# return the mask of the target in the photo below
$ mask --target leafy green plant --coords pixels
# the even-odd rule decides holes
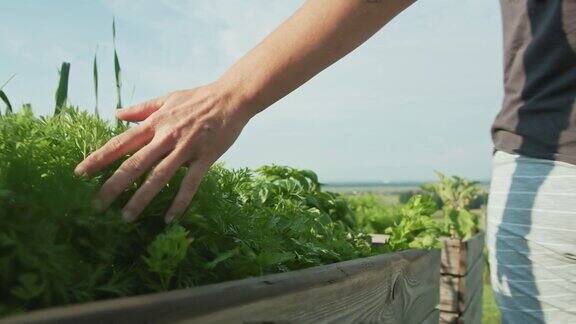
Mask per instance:
[[[182,169],[148,206],[137,224],[126,224],[121,221],[120,212],[122,207],[134,193],[141,178],[122,194],[106,212],[99,212],[92,206],[95,193],[103,182],[119,165],[119,161],[91,180],[75,176],[72,171],[77,163],[113,136],[124,130],[125,126],[115,127],[89,113],[65,106],[56,116],[36,118],[30,107],[0,118],[0,314],[5,315],[44,307],[174,289],[297,269],[373,255],[369,237],[352,229],[347,203],[338,195],[322,191],[314,172],[278,166],[263,167],[257,170],[242,169],[231,170],[215,164],[205,176],[191,205],[177,224],[165,226],[162,217],[173,198],[186,171]]]
[[[57,89],[55,95],[55,110],[54,114],[56,115],[60,114],[64,106],[66,105],[68,97],[68,90],[70,67],[70,63],[66,62],[63,62],[59,71],[59,81]]]
[[[439,240],[442,232],[441,225],[432,216],[438,208],[430,196],[416,195],[411,198],[406,205],[402,207],[399,220],[392,226],[387,228],[385,233],[389,235],[389,240],[385,247],[387,251],[394,251],[412,248],[441,248],[441,244]]]
[[[189,246],[193,239],[189,237],[189,233],[183,226],[175,225],[169,228],[164,232],[158,235],[155,240],[150,243],[147,249],[147,256],[143,257],[144,261],[150,270],[158,275],[160,279],[160,290],[167,290],[170,286],[170,282],[180,263],[186,258]]]
[[[474,201],[482,192],[477,182],[468,180],[458,176],[449,177],[437,171],[439,182],[422,186],[423,190],[429,193],[441,201],[445,220],[447,226],[445,232],[453,237],[458,237],[462,239],[467,239],[473,236],[477,230],[478,220],[477,216],[469,211],[470,203]]]
[[[478,185],[478,182],[468,180],[462,177],[456,176],[449,177],[440,172],[436,172],[439,179],[437,183],[426,184],[422,186],[423,190],[428,193],[439,198],[443,205],[455,209],[464,209],[468,208],[471,201],[472,201],[480,194],[481,190]]]
[[[372,234],[377,233],[383,233],[389,227],[393,226],[400,219],[400,206],[383,202],[381,198],[378,195],[369,193],[364,194],[348,196],[347,199],[348,203],[354,215],[357,228],[363,232]]]

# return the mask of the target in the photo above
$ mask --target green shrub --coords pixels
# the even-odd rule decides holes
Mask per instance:
[[[400,218],[400,206],[385,203],[378,195],[370,193],[365,193],[358,195],[352,195],[347,197],[348,202],[354,214],[356,226],[359,230],[369,234],[378,233],[383,233],[389,227],[393,226]]]

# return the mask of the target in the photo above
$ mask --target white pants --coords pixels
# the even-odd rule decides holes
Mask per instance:
[[[488,208],[487,240],[489,251],[492,288],[501,311],[503,323],[560,323],[564,324],[576,323],[576,165],[497,152],[493,159],[493,171]]]

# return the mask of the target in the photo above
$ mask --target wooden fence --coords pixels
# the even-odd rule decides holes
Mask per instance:
[[[472,324],[481,323],[482,315],[483,276],[484,264],[483,254],[484,244],[484,233],[480,233],[465,242],[458,239],[446,239],[442,250],[441,259],[440,294],[440,323],[457,323]]]
[[[177,322],[206,323],[314,323],[336,322],[340,323],[363,322],[394,323],[438,323],[439,317],[438,305],[439,299],[440,250],[408,250],[301,270],[169,292],[109,300],[43,310],[5,319],[6,323],[169,323]]]

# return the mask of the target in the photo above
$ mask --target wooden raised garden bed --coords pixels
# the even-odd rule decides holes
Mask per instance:
[[[458,239],[446,239],[442,250],[441,263],[440,290],[440,323],[481,323],[482,313],[483,276],[484,264],[483,256],[485,233],[479,233],[467,241],[462,241]]]
[[[341,323],[361,322],[396,323],[438,323],[439,313],[437,308],[439,297],[440,250],[408,250],[295,271],[168,292],[87,303],[42,310],[4,319],[5,323],[169,323],[177,322],[200,323],[310,323],[336,322]]]

